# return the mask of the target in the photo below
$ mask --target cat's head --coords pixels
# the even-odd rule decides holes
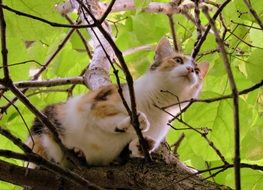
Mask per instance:
[[[202,82],[207,72],[209,67],[208,63],[196,63],[191,57],[175,51],[171,46],[167,38],[162,38],[159,43],[156,49],[154,61],[150,68],[150,73],[155,74],[159,79],[157,80],[162,80],[162,85],[166,88],[177,94],[183,99],[192,98],[196,98],[202,86]]]

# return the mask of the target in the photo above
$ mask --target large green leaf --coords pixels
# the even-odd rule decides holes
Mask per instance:
[[[248,77],[248,79],[252,81],[253,82],[258,82],[262,80],[263,78],[263,69],[258,69],[261,68],[262,68],[263,56],[260,55],[263,55],[263,50],[259,49],[255,49],[252,53],[248,60],[247,59],[248,63],[247,62],[246,66]]]

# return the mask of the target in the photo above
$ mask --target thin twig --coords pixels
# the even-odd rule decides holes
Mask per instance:
[[[232,93],[227,95],[221,96],[213,98],[203,99],[191,99],[180,102],[175,103],[165,107],[162,107],[162,109],[166,109],[170,107],[175,106],[179,104],[188,103],[186,102],[192,103],[196,102],[205,103],[210,103],[223,100],[228,99],[234,98],[233,97]],[[245,89],[238,92],[238,95],[243,95],[255,90],[263,86],[263,80],[262,80],[258,83],[257,83],[250,87]]]
[[[82,34],[79,29],[76,29],[76,31],[80,38],[83,43],[83,44],[88,55],[91,60],[92,58],[92,54],[87,44],[87,42],[85,38]],[[74,23],[68,15],[65,15],[65,17],[70,24],[73,25],[74,25]]]
[[[2,57],[2,61],[4,72],[4,80],[6,80],[6,81],[10,80],[9,74],[8,61],[8,51],[6,45],[7,47],[6,36],[6,24],[3,11],[2,6],[0,9],[0,20],[1,36],[1,43],[2,51],[1,49]],[[2,4],[2,0],[0,0],[0,4]]]
[[[8,11],[16,14],[16,15],[25,17],[30,18],[34,20],[39,21],[43,23],[47,24],[53,27],[57,27],[72,28],[76,29],[77,28],[83,28],[92,27],[96,26],[94,24],[86,25],[71,25],[59,23],[54,22],[44,19],[43,18],[28,14],[29,13],[25,13],[18,10],[16,10],[8,6],[1,3],[0,6],[2,8]]]
[[[197,35],[197,39],[194,45],[195,47],[196,45],[202,36],[202,30],[201,26],[202,28],[200,17],[199,1],[200,0],[194,0],[195,7],[194,10],[195,22]]]
[[[253,8],[250,1],[246,0],[243,0],[246,5],[248,8],[250,12],[253,16],[261,28],[262,31],[263,29],[263,24],[256,12]]]
[[[210,169],[211,168],[211,164],[207,161],[205,161],[205,163],[207,167],[207,169]],[[212,172],[210,170],[208,171],[210,176],[212,176]],[[213,176],[212,179],[214,183],[215,181],[214,177]]]
[[[175,143],[172,143],[174,144],[170,146],[173,147],[173,154],[176,155],[179,153],[177,152],[179,147],[180,146],[182,142],[185,137],[185,135],[183,132],[179,137]]]
[[[68,89],[48,89],[44,90],[40,90],[30,93],[26,94],[26,97],[30,97],[41,93],[49,93],[53,92],[51,93],[55,92],[59,92],[68,93]]]
[[[182,119],[177,116],[174,115],[162,108],[154,104],[155,107],[161,110],[167,114],[171,116],[181,123],[185,125],[186,126],[199,134],[207,141],[209,145],[216,153],[224,164],[229,164],[226,160],[223,155],[220,151],[214,144],[207,136],[207,132],[201,132],[196,128],[192,127],[191,125],[187,123]],[[170,124],[169,122],[168,125]]]
[[[26,61],[19,62],[17,63],[9,64],[8,67],[15,66],[28,63],[33,62],[41,66],[43,65],[38,62],[34,60],[28,60]],[[0,69],[4,68],[4,66],[0,66]]]
[[[29,127],[26,122],[22,114],[19,109],[16,105],[11,103],[11,102],[8,98],[3,95],[3,98],[11,104],[12,104],[12,105],[18,113],[20,116],[24,124],[25,125],[31,139],[34,145],[34,139],[32,137]]]
[[[219,166],[217,166],[212,168],[201,170],[197,170],[199,171],[193,174],[191,174],[183,178],[178,180],[178,181],[175,182],[178,183],[191,177],[197,175],[204,173],[209,172],[216,170],[227,169],[234,167],[234,164],[229,164],[225,165],[226,164]],[[241,163],[240,166],[243,168],[247,168],[255,170],[263,171],[263,166],[257,165],[253,165],[245,163]]]
[[[1,83],[12,91],[20,101],[24,103],[24,104],[31,112],[35,114],[40,121],[45,125],[47,126],[47,127],[51,132],[55,141],[60,147],[65,154],[74,163],[80,163],[79,159],[63,145],[59,137],[59,135],[54,126],[45,115],[36,109],[36,108],[25,96],[13,83],[10,77],[9,76],[9,71],[7,65],[8,65],[7,61],[7,57],[6,36],[6,26],[2,7],[1,6],[0,11],[1,37],[2,49],[4,72],[5,76],[3,81],[1,81]],[[0,0],[0,4],[2,4],[2,0]],[[11,105],[13,104],[12,102]]]
[[[252,48],[263,49],[263,47],[261,47],[255,46],[249,43],[242,39],[243,37],[242,38],[237,35],[233,32],[229,30],[227,31],[241,42]],[[247,33],[243,36],[245,37],[247,34]]]
[[[217,175],[228,169],[228,167],[224,167],[226,168],[223,168],[219,170],[207,177],[202,180],[208,180],[208,179],[216,177]]]
[[[225,165],[229,164],[226,160],[222,153],[220,151],[214,144],[207,136],[207,133],[201,132],[184,121],[182,119],[178,118],[177,119],[178,121],[183,124],[190,128],[201,135],[207,142],[209,145],[216,153],[224,164],[227,164]]]
[[[40,68],[36,74],[34,74],[33,78],[32,76],[32,80],[37,80],[42,73],[46,70],[49,65],[54,59],[62,49],[66,43],[70,38],[70,37],[73,33],[75,29],[74,28],[70,30],[66,36],[58,46],[58,47],[55,51],[48,59]],[[6,105],[2,107],[1,112],[2,113],[6,112],[7,109],[19,99],[16,97],[15,97]],[[22,90],[22,93],[26,93],[28,89],[26,88]]]
[[[209,24],[206,29],[203,33],[202,37],[200,38],[194,47],[194,48],[191,54],[191,57],[195,58],[200,50],[200,49],[206,38],[206,37],[208,34],[211,28],[211,25]],[[223,10],[226,5],[232,1],[230,0],[226,0],[225,2],[221,4],[212,18],[213,20],[217,20],[216,19],[218,16]]]
[[[100,19],[98,20],[100,24],[104,22],[104,21],[107,17],[110,12],[111,12],[112,8],[114,5],[116,1],[117,0],[111,0],[111,1],[108,6],[106,10]]]
[[[167,15],[169,20],[170,27],[172,34],[173,42],[174,46],[174,50],[177,52],[180,50],[178,46],[177,37],[176,33],[175,26],[173,18],[173,15]]]
[[[235,150],[234,155],[235,155],[234,159],[235,177],[235,188],[238,190],[242,189],[241,188],[240,166],[240,133],[239,112],[238,91],[237,89],[233,74],[230,65],[224,45],[224,41],[221,39],[218,31],[215,25],[215,20],[211,18],[207,10],[208,9],[203,9],[204,14],[205,14],[208,19],[214,33],[221,53],[225,67],[228,77],[232,93],[233,99],[233,103],[234,109],[233,113],[234,121],[234,130]]]
[[[25,144],[24,144],[20,138],[18,138],[11,133],[10,131],[1,126],[0,127],[0,134],[2,135],[11,141],[16,145],[22,150],[26,153],[30,153],[33,151]]]
[[[15,82],[14,85],[18,88],[33,88],[46,87],[50,87],[62,85],[75,84],[84,84],[84,82],[83,77],[73,77],[69,78],[58,78],[45,80],[37,81],[25,81]],[[2,86],[0,86],[0,89],[6,89],[6,87]]]
[[[231,23],[236,24],[242,26],[247,27],[258,30],[262,30],[263,29],[253,26],[242,23],[237,22],[232,20],[230,20]]]
[[[1,85],[4,85],[12,91],[20,101],[24,103],[24,104],[31,112],[35,114],[38,119],[50,130],[53,135],[54,141],[58,144],[61,149],[70,160],[78,166],[81,163],[79,159],[63,145],[60,138],[59,139],[59,135],[53,123],[49,121],[49,120],[43,113],[36,109],[36,108],[27,98],[12,82],[7,83],[6,81]]]

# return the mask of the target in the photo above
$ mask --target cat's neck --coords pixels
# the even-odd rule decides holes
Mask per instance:
[[[134,86],[134,90],[135,88],[137,102],[139,102],[139,104],[146,104],[157,107],[165,107],[175,103],[178,102],[178,97],[170,91],[172,87],[167,83],[163,77],[158,75],[158,73],[154,73],[148,72],[135,81]]]

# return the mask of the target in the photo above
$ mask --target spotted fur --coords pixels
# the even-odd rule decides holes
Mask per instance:
[[[128,145],[131,155],[135,157],[141,157],[143,156],[136,133],[131,125],[130,118],[119,95],[117,85],[109,85],[88,93],[74,97],[64,103],[52,105],[44,109],[44,113],[56,127],[63,144],[68,148],[80,151],[85,157],[88,163],[94,165],[106,165],[112,162],[121,152]],[[166,106],[193,98],[197,98],[202,86],[202,81],[208,70],[208,63],[196,64],[192,58],[178,52],[174,52],[167,39],[163,38],[159,43],[157,47],[154,62],[148,71],[133,83],[137,102],[138,114],[141,129],[146,140],[149,152],[154,151],[165,137],[169,129],[167,122],[172,117],[156,107]],[[44,125],[36,119],[32,128],[33,137],[35,141],[34,147],[31,138],[28,139],[28,145],[33,147],[33,151],[49,159],[59,163],[64,164],[64,155],[57,144],[53,140],[52,135]],[[126,85],[122,85],[124,97],[130,106],[130,101],[128,89]],[[174,106],[166,110],[175,115],[179,113],[179,106]],[[181,104],[181,110],[188,104],[187,103]]]

